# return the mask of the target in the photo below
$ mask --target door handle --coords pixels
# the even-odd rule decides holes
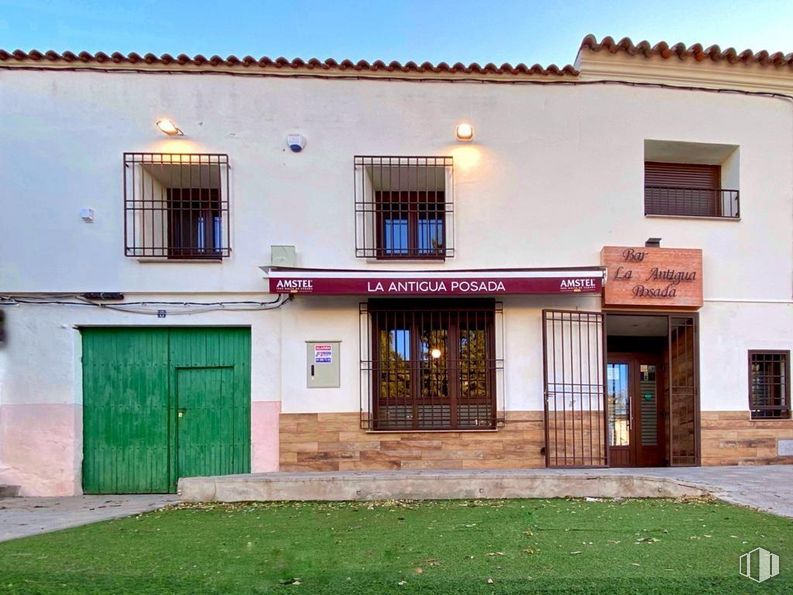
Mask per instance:
[[[310,367],[310,373],[313,378],[315,375],[315,366],[312,364]]]

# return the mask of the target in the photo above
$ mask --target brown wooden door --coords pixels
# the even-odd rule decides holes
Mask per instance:
[[[607,385],[606,390],[608,413],[608,437],[610,465],[616,467],[645,466],[661,466],[665,464],[665,443],[664,404],[665,400],[664,371],[660,358],[652,354],[636,353],[632,354],[610,354],[607,367]]]

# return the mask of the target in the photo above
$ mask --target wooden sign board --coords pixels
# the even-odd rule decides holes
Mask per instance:
[[[702,249],[692,249],[604,246],[601,252],[601,264],[607,268],[607,279],[603,292],[603,306],[674,308],[700,308],[703,304],[702,265]]]

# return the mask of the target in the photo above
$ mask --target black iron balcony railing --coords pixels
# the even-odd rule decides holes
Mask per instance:
[[[730,219],[738,219],[740,215],[738,190],[716,188],[712,189],[655,186],[645,186],[645,215],[689,216],[694,217],[712,217]]]

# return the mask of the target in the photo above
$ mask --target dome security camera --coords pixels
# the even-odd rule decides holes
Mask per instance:
[[[287,134],[287,144],[291,151],[295,153],[301,152],[304,148],[306,144],[306,140],[304,136],[300,134]]]

